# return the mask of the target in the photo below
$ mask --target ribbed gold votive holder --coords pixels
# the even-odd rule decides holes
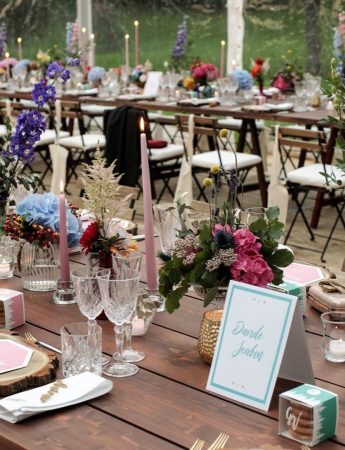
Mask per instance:
[[[201,358],[206,364],[211,364],[214,353],[216,343],[218,336],[221,320],[223,314],[223,310],[211,310],[205,312],[202,319],[200,329],[198,344],[198,351]]]

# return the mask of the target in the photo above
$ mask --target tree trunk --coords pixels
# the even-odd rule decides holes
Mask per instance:
[[[320,62],[321,55],[321,42],[320,37],[321,31],[320,16],[320,12],[321,0],[305,0],[304,4],[305,26],[305,32],[307,51],[307,60],[306,71],[314,75],[320,75],[321,61]]]

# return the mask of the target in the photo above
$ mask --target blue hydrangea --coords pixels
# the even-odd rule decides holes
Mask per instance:
[[[24,111],[18,118],[14,132],[11,138],[9,151],[11,155],[16,157],[26,162],[31,162],[34,158],[34,145],[40,138],[41,134],[45,129],[45,120],[41,112],[37,110],[30,111]]]
[[[233,73],[234,78],[238,81],[239,89],[244,90],[249,90],[252,88],[253,84],[253,80],[251,75],[248,71],[239,69],[235,69]]]
[[[32,93],[32,98],[35,103],[39,106],[43,106],[47,103],[53,104],[55,102],[56,96],[56,90],[54,86],[48,84],[48,86],[44,80],[41,81],[36,83],[35,84]]]
[[[50,228],[55,232],[59,232],[60,228],[59,209],[59,197],[50,193],[45,193],[43,194],[28,194],[17,206],[17,212],[18,214],[26,217],[26,221],[40,225],[46,228]],[[67,235],[68,245],[70,248],[78,245],[82,232],[82,228],[81,223],[71,210],[66,203]]]
[[[30,64],[30,60],[26,59],[21,59],[23,60],[18,61],[14,66],[12,70],[12,71],[14,75],[18,75],[21,71],[23,68],[27,68]]]
[[[95,66],[89,72],[88,77],[88,81],[91,83],[96,83],[101,81],[105,74],[105,70],[103,67]]]

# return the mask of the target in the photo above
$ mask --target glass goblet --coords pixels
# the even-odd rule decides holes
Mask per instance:
[[[135,312],[133,317],[130,323],[125,324],[125,332],[124,330],[125,339],[124,348],[122,356],[122,360],[129,362],[138,362],[144,359],[145,355],[143,352],[134,350],[132,347],[132,322],[135,317]],[[117,253],[113,256],[113,265],[114,269],[123,269],[127,268],[135,270],[140,272],[143,254],[138,252],[132,252],[127,256],[123,256]],[[118,353],[115,353],[114,358],[117,362],[119,359]]]
[[[139,369],[136,365],[127,362],[123,360],[123,351],[125,324],[130,323],[133,319],[134,312],[136,308],[139,282],[140,276],[140,272],[135,270],[134,269],[114,269],[114,273],[110,279],[106,279],[102,277],[97,276],[103,302],[104,310],[107,317],[114,324],[116,348],[117,348],[116,357],[119,361],[105,366],[103,371],[106,375],[114,377],[125,377],[133,375],[137,373]]]
[[[244,213],[245,215],[245,224],[249,227],[251,223],[252,223],[259,219],[264,219],[266,216],[266,208],[262,207],[253,207],[251,208],[247,208]]]
[[[111,273],[111,269],[103,269],[86,267],[72,271],[72,276],[74,284],[76,297],[80,311],[88,320],[89,333],[92,334],[95,328],[96,323],[96,317],[102,312],[103,308],[102,300],[97,278],[96,277],[96,273],[99,278],[109,279]],[[107,364],[111,359],[107,356],[102,354],[102,365]]]

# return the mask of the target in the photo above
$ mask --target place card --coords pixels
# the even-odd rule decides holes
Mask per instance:
[[[315,282],[325,279],[326,277],[324,273],[321,268],[311,265],[295,262],[283,269],[284,275],[284,280],[294,282],[304,286],[309,285]]]
[[[314,379],[301,315],[297,308],[297,297],[233,281],[229,285],[223,316],[207,385],[207,389],[221,395],[263,410],[268,410],[278,374],[282,377],[302,382],[313,383]]]
[[[162,72],[160,71],[151,71],[149,72],[148,72],[143,94],[144,96],[148,96],[157,97],[159,93],[160,84],[161,82]]]
[[[19,369],[27,367],[33,354],[33,350],[21,344],[9,339],[2,339],[0,342],[0,374]]]

